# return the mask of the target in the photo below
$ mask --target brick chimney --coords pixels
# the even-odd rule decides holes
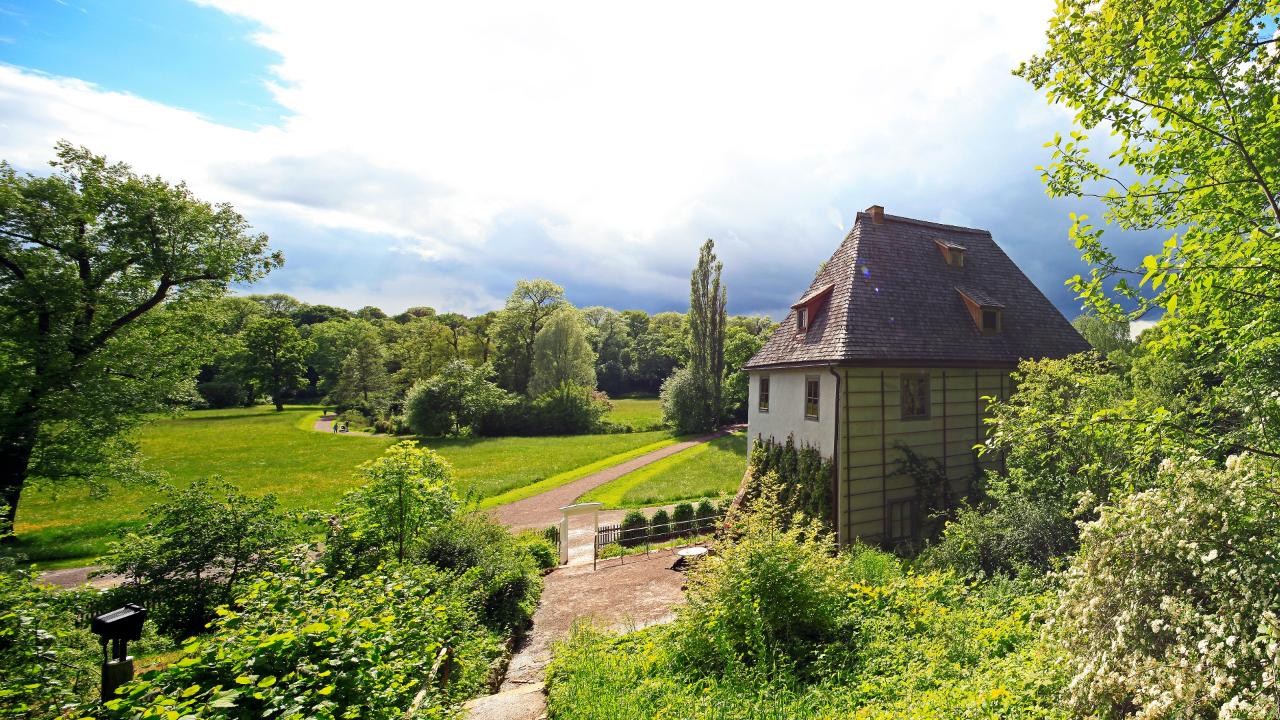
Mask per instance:
[[[882,224],[884,221],[884,210],[883,206],[877,205],[873,205],[868,207],[865,212],[870,215],[874,224]]]

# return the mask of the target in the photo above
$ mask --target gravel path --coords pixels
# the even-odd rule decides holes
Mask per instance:
[[[467,703],[468,719],[473,720],[534,720],[545,716],[544,674],[554,643],[566,636],[575,622],[584,620],[602,628],[625,631],[671,621],[674,617],[673,609],[684,602],[684,574],[670,569],[676,557],[671,551],[656,552],[647,560],[630,559],[625,566],[611,560],[594,572],[589,564],[559,568],[547,576],[539,607],[534,616],[532,628],[510,662],[505,680],[498,694],[478,698]]]
[[[725,435],[740,427],[732,426],[711,434],[665,447],[605,469],[546,492],[489,510],[490,516],[514,530],[542,529],[559,522],[562,516],[560,508],[574,503],[578,497],[595,488],[628,473],[697,445]],[[613,515],[601,512],[601,522]],[[618,517],[625,515],[625,511],[610,511],[619,513]]]

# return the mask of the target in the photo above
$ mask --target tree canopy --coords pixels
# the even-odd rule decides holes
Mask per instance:
[[[60,143],[49,176],[20,174],[6,162],[0,162],[0,494],[12,518],[27,481],[95,480],[134,474],[131,446],[123,433],[148,413],[167,409],[190,395],[196,370],[213,352],[212,318],[201,305],[224,294],[231,282],[253,282],[284,261],[231,205],[201,202],[186,186],[143,175],[84,149]]]

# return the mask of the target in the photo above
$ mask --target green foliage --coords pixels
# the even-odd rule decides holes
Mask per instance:
[[[711,419],[707,428],[717,426],[724,412],[723,387],[725,364],[725,346],[727,289],[721,285],[722,264],[714,255],[714,242],[710,238],[701,246],[697,265],[691,273],[690,309],[688,317],[689,327],[689,361],[688,366],[693,392],[693,399],[699,409],[690,416],[705,415]]]
[[[626,547],[643,543],[646,539],[649,520],[641,510],[631,510],[626,513],[621,524],[622,537],[620,543]]]
[[[695,376],[694,372],[688,367],[682,367],[674,372],[662,383],[661,400],[663,422],[682,434],[708,431],[714,427],[718,419],[711,411],[705,395],[705,388]]]
[[[326,402],[335,403],[339,408],[356,407],[370,415],[376,416],[385,412],[390,381],[385,366],[385,351],[375,334],[367,333],[360,336],[342,362],[335,382]]]
[[[715,517],[717,513],[716,509],[709,499],[704,498],[699,501],[695,511],[696,518],[701,520]]]
[[[1148,486],[1154,476],[1157,459],[1161,450],[1161,437],[1149,435],[1139,425],[1125,421],[1123,408],[1132,406],[1132,394],[1124,378],[1114,372],[1094,353],[1084,353],[1066,358],[1022,362],[1012,378],[1017,390],[1007,402],[991,404],[986,451],[1005,453],[1008,475],[989,478],[989,493],[998,500],[1016,494],[1066,517],[1088,514],[1113,495]]]
[[[535,398],[532,404],[533,435],[566,435],[583,434],[600,430],[603,419],[609,409],[608,401],[588,387],[565,383]]]
[[[250,378],[261,384],[271,396],[277,411],[283,411],[283,404],[287,394],[305,382],[306,357],[314,348],[313,343],[302,336],[290,320],[282,317],[260,317],[249,320],[244,329],[242,339],[245,349],[243,372]]]
[[[732,324],[727,328],[724,349],[725,376],[724,385],[724,412],[729,416],[739,420],[745,420],[747,416],[747,406],[749,391],[749,378],[743,367],[763,346],[772,330],[753,333],[740,324]]]
[[[543,570],[549,570],[559,565],[558,537],[558,526],[551,526],[555,531],[554,538],[546,529],[542,533],[530,532],[524,532],[517,536],[518,543],[533,559],[538,569]]]
[[[732,433],[698,445],[652,463],[592,490],[583,496],[583,500],[604,502],[608,507],[647,507],[696,498],[700,496],[732,494],[740,486],[746,467],[747,444],[745,433]]]
[[[111,572],[124,576],[125,584],[110,593],[121,602],[137,602],[152,609],[150,616],[165,634],[180,638],[199,633],[213,619],[216,606],[230,604],[246,580],[273,563],[283,546],[298,536],[294,519],[279,514],[274,494],[255,499],[242,494],[235,486],[216,478],[196,481],[181,489],[167,488],[165,499],[146,510],[147,523],[114,543],[106,563]]]
[[[550,281],[539,279],[530,281],[520,280],[495,319],[492,331],[496,353],[495,362],[502,386],[517,393],[526,393],[532,376],[536,338],[548,319],[565,304],[563,288]]]
[[[16,514],[22,490],[29,479],[42,483],[85,482],[143,477],[126,434],[148,414],[191,400],[199,364],[212,356],[218,339],[206,304],[225,293],[232,282],[251,282],[281,264],[282,256],[269,251],[266,236],[252,232],[246,220],[227,205],[213,205],[196,199],[186,186],[135,174],[129,168],[65,143],[58,143],[51,175],[20,175],[8,162],[0,161],[0,411],[0,499]]]
[[[551,315],[536,335],[533,350],[534,354],[528,391],[531,396],[540,396],[565,384],[592,389],[596,386],[595,353],[587,340],[583,319],[576,309],[566,305]]]
[[[1280,714],[1280,697],[1276,693],[1277,671],[1280,666],[1280,557],[1280,484],[1274,462],[1232,457],[1223,471],[1199,460],[1163,463],[1160,485],[1103,508],[1099,518],[1083,528],[1080,553],[1064,576],[1066,586],[1055,613],[1054,628],[1067,670],[1073,677],[1066,697],[1075,710],[1112,716],[1265,718]]]
[[[95,687],[98,679],[94,671],[94,643],[77,618],[78,593],[53,593],[38,587],[30,572],[10,569],[0,572],[0,718],[28,720],[58,717],[64,706],[78,704]]]
[[[452,471],[448,463],[438,453],[409,442],[403,442],[389,448],[384,455],[359,467],[356,473],[365,485],[346,494],[339,502],[335,516],[331,519],[326,543],[324,561],[329,571],[336,574],[360,575],[388,559],[403,561],[413,553],[426,534],[447,524],[459,505],[454,493]]]
[[[458,514],[425,533],[415,548],[413,560],[418,563],[425,563],[459,575],[461,584],[473,597],[482,622],[496,630],[513,630],[527,625],[536,607],[541,588],[541,581],[538,571],[543,567],[535,553],[547,554],[545,539],[514,541],[507,528],[480,514],[464,515]],[[554,559],[551,566],[558,564],[558,551],[550,549]],[[532,550],[539,545],[542,550]]]
[[[1125,319],[1117,319],[1088,314],[1076,317],[1071,324],[1090,345],[1093,349],[1105,357],[1109,357],[1113,352],[1127,350],[1133,347],[1134,343],[1129,337],[1130,323]]]
[[[1064,681],[1040,646],[1041,626],[1037,618],[1052,599],[1032,585],[996,582],[974,587],[947,573],[909,574],[893,556],[863,547],[849,548],[839,557],[817,528],[782,530],[778,521],[785,514],[775,501],[756,504],[771,509],[747,516],[739,532],[690,574],[690,606],[678,611],[676,623],[618,637],[580,625],[556,648],[548,674],[550,716],[567,719],[680,717],[693,720],[731,718],[902,718],[972,718],[979,717],[1066,718],[1056,696]]]
[[[243,386],[239,383],[231,381],[211,381],[199,383],[196,388],[207,407],[215,409],[229,408],[244,405],[246,400],[245,392]]]
[[[663,507],[654,512],[649,521],[649,535],[654,538],[659,538],[668,534],[671,532],[671,520],[670,515]]]
[[[452,360],[435,376],[415,384],[405,397],[404,408],[407,423],[416,433],[429,436],[456,433],[476,426],[508,402],[507,394],[490,381],[494,371],[487,365],[475,367],[463,360]]]
[[[694,508],[692,504],[685,502],[676,504],[673,511],[672,518],[673,523],[686,523],[695,519]],[[688,529],[689,525],[681,526],[684,529]]]
[[[1165,230],[1169,237],[1134,266],[1124,265],[1086,216],[1073,216],[1071,235],[1091,271],[1068,281],[1100,317],[1117,318],[1161,311],[1163,332],[1152,342],[1165,355],[1194,356],[1206,399],[1175,412],[1136,412],[1123,416],[1153,435],[1183,436],[1186,446],[1208,445],[1214,457],[1250,448],[1280,453],[1280,403],[1272,392],[1280,383],[1280,365],[1274,361],[1275,338],[1280,327],[1280,297],[1275,290],[1280,271],[1280,157],[1275,144],[1280,87],[1275,60],[1275,3],[1271,0],[1216,2],[1153,0],[1149,2],[1069,0],[1059,3],[1049,26],[1046,48],[1016,71],[1056,104],[1072,109],[1076,129],[1047,143],[1054,153],[1042,171],[1049,195],[1095,198],[1105,206],[1104,223],[1125,230]],[[1101,130],[1105,140],[1096,144],[1087,133]]]
[[[1038,576],[1052,569],[1056,562],[1074,552],[1077,546],[1075,524],[1050,506],[1040,505],[1022,496],[1012,495],[993,506],[962,506],[946,527],[940,542],[926,549],[920,560],[924,566],[952,570],[974,576],[990,576],[998,574],[1013,576]]]
[[[236,609],[223,609],[210,634],[186,643],[181,657],[162,670],[146,673],[121,690],[121,697],[107,703],[97,718],[134,719],[153,717],[222,718],[296,717],[402,719],[418,691],[425,692],[417,717],[446,717],[452,705],[480,691],[487,679],[489,662],[498,654],[498,638],[478,623],[464,586],[450,575],[429,566],[404,565],[380,568],[359,577],[332,577],[302,559],[293,558],[258,578],[239,597]],[[447,647],[448,682],[429,671]]]
[[[712,632],[685,634],[681,650],[689,664],[723,672],[741,668],[773,669],[798,667],[816,660],[822,646],[838,639],[847,629],[843,621],[846,590],[840,578],[834,543],[817,522],[794,522],[781,503],[778,480],[772,475],[761,478],[760,491],[749,512],[740,514],[731,527],[732,541],[721,546],[716,554],[699,562],[689,575],[688,609],[681,618],[692,627],[707,628]]]
[[[790,435],[783,444],[772,439],[762,440],[758,438],[753,445],[750,456],[750,475],[744,501],[750,505],[763,491],[762,481],[768,474],[774,474],[780,485],[778,500],[789,514],[799,512],[811,519],[829,523],[831,516],[830,491],[833,467],[830,461],[824,458],[818,449],[810,446],[797,447]]]

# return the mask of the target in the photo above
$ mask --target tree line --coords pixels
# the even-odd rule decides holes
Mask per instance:
[[[192,406],[231,407],[269,398],[279,411],[288,400],[326,402],[358,422],[386,431],[438,434],[468,430],[494,434],[568,433],[602,429],[607,395],[655,394],[678,367],[690,366],[702,408],[692,425],[701,428],[745,413],[747,383],[741,368],[774,329],[767,317],[725,317],[722,289],[711,335],[704,331],[710,318],[696,302],[692,314],[572,306],[561,286],[544,279],[518,281],[502,309],[473,316],[416,306],[393,316],[372,305],[355,310],[307,303],[283,294],[228,296],[232,283],[251,283],[283,265],[284,258],[229,205],[203,202],[184,185],[141,174],[80,147],[59,143],[50,175],[21,174],[0,160],[0,515],[12,524],[24,487],[79,482],[103,492],[109,482],[148,479],[129,434],[150,415]],[[673,415],[670,423],[682,429],[697,429]],[[708,266],[709,240],[699,267]]]

